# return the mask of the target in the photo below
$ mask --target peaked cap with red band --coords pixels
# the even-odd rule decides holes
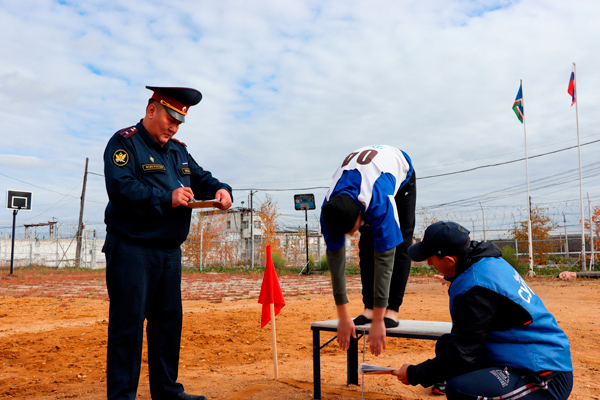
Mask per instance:
[[[164,106],[166,110],[172,117],[181,122],[185,122],[185,117],[190,107],[199,103],[202,99],[202,95],[199,91],[190,88],[170,87],[158,87],[146,86],[146,88],[152,90],[154,93],[151,98],[157,101]]]

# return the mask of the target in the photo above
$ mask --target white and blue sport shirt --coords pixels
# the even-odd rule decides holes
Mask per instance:
[[[411,161],[407,154],[395,147],[384,145],[372,145],[363,147],[349,154],[335,172],[333,176],[333,182],[325,197],[323,205],[333,196],[345,194],[354,199],[360,208],[364,224],[370,226],[373,231],[374,239],[374,250],[381,252],[386,251],[399,245],[403,241],[394,197],[400,188],[404,186],[412,176],[413,170]],[[333,251],[338,250],[344,246],[345,240],[344,235],[335,235],[329,231],[321,216],[321,228],[328,250]]]

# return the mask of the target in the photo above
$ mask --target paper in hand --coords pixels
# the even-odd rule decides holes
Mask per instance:
[[[363,363],[361,363],[359,369],[358,368],[358,373],[362,375],[379,374],[392,374],[390,373],[396,369],[397,368],[390,368],[377,366]]]
[[[214,207],[222,202],[219,200],[213,199],[209,199],[211,200],[197,201],[193,201],[188,203],[187,207],[195,209],[196,208],[207,208]]]

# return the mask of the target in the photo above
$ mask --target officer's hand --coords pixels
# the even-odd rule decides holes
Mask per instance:
[[[187,206],[189,202],[193,199],[194,195],[192,189],[188,187],[176,188],[172,193],[172,205],[175,209],[175,207],[183,206]]]
[[[383,319],[379,321],[373,320],[371,326],[369,333],[368,340],[370,348],[371,353],[375,356],[380,356],[381,352],[386,350],[386,332],[385,325]]]
[[[337,331],[337,340],[341,350],[345,351],[348,350],[350,343],[350,337],[357,338],[355,328],[354,321],[350,318],[343,318],[339,319]]]
[[[396,370],[392,371],[392,375],[396,376],[400,382],[401,382],[406,385],[410,384],[407,378],[407,368],[411,365],[407,364],[403,364],[401,368]]]
[[[219,189],[221,190],[218,190],[215,196],[215,200],[220,200],[220,204],[215,205],[215,207],[222,210],[226,210],[230,208],[232,204],[231,196],[230,195],[228,191],[224,189]]]

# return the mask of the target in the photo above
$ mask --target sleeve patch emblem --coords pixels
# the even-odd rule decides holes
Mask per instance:
[[[191,172],[190,168],[181,168],[181,173],[184,175],[190,175],[191,173]]]
[[[141,166],[143,171],[146,172],[165,171],[166,171],[166,167],[164,165],[158,164],[145,164]]]
[[[117,166],[121,167],[126,166],[129,160],[129,156],[128,153],[124,150],[122,149],[120,149],[116,151],[115,152],[112,157],[113,163]]]

